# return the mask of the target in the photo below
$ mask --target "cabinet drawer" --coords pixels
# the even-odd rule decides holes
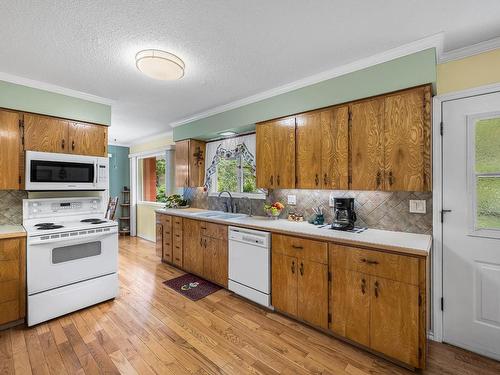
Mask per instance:
[[[173,220],[173,225],[174,231],[177,230],[182,231],[182,218],[178,217],[173,217],[172,222]]]
[[[160,219],[163,224],[169,226],[171,226],[172,222],[172,217],[168,215],[162,214]]]
[[[335,267],[351,270],[385,278],[414,285],[418,285],[419,277],[419,258],[396,254],[392,254],[374,250],[368,250],[352,247],[330,244],[332,251],[332,257],[331,261]]]
[[[273,234],[272,237],[272,252],[278,253],[293,257],[309,260],[324,264],[328,264],[328,244],[324,242],[283,235]]]
[[[173,245],[170,243],[168,243],[168,244],[164,242],[163,249],[163,260],[167,262],[172,262],[173,254]]]
[[[17,300],[19,297],[19,281],[17,280],[12,280],[10,281],[0,282],[0,303],[9,302],[7,301]]]
[[[19,308],[19,302],[16,298],[16,300],[8,301],[9,302],[0,303],[0,325],[14,321],[20,319]]]
[[[202,235],[208,237],[215,238],[213,239],[227,240],[228,230],[226,225],[222,225],[213,223],[206,222],[202,222],[201,225]]]
[[[173,255],[172,263],[177,266],[182,267],[183,262],[182,261],[182,246],[177,244],[174,244],[173,249],[172,255]]]

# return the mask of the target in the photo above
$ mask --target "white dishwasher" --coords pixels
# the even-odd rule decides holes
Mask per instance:
[[[229,226],[229,275],[228,288],[237,294],[266,307],[271,309],[271,283],[270,266],[271,260],[270,241],[271,235],[267,232]]]

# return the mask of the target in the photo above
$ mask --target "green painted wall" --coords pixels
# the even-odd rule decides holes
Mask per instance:
[[[124,186],[130,187],[130,165],[128,156],[129,154],[129,148],[127,147],[108,145],[108,154],[112,154],[109,159],[110,171],[109,169],[110,186],[110,196],[112,197],[119,196],[119,203],[122,203],[122,191]],[[116,217],[120,217],[120,206],[116,213]]]
[[[63,118],[83,121],[106,125],[111,125],[111,106],[105,104],[97,103],[73,97],[21,85],[0,81],[0,107],[29,112],[54,116]]]
[[[267,120],[359,99],[428,83],[436,83],[436,58],[435,49],[433,48],[341,76],[247,105],[202,119],[174,128],[173,135],[175,141],[190,138],[195,138],[205,140],[217,137],[217,133],[222,131],[231,130],[239,132],[251,130],[255,123]]]

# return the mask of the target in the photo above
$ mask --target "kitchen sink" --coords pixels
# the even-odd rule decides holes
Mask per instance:
[[[219,211],[205,211],[207,212],[203,212],[194,214],[194,216],[200,217],[211,218],[224,219],[222,220],[241,218],[248,216],[246,214],[230,213]]]

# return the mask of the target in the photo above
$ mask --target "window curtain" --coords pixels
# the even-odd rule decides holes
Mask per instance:
[[[217,164],[220,160],[229,159],[233,159],[241,156],[243,160],[247,162],[251,165],[253,172],[255,172],[256,166],[255,158],[256,146],[256,135],[253,134],[206,143],[206,155],[207,167],[205,175],[205,190],[208,191],[213,184],[217,169]]]

